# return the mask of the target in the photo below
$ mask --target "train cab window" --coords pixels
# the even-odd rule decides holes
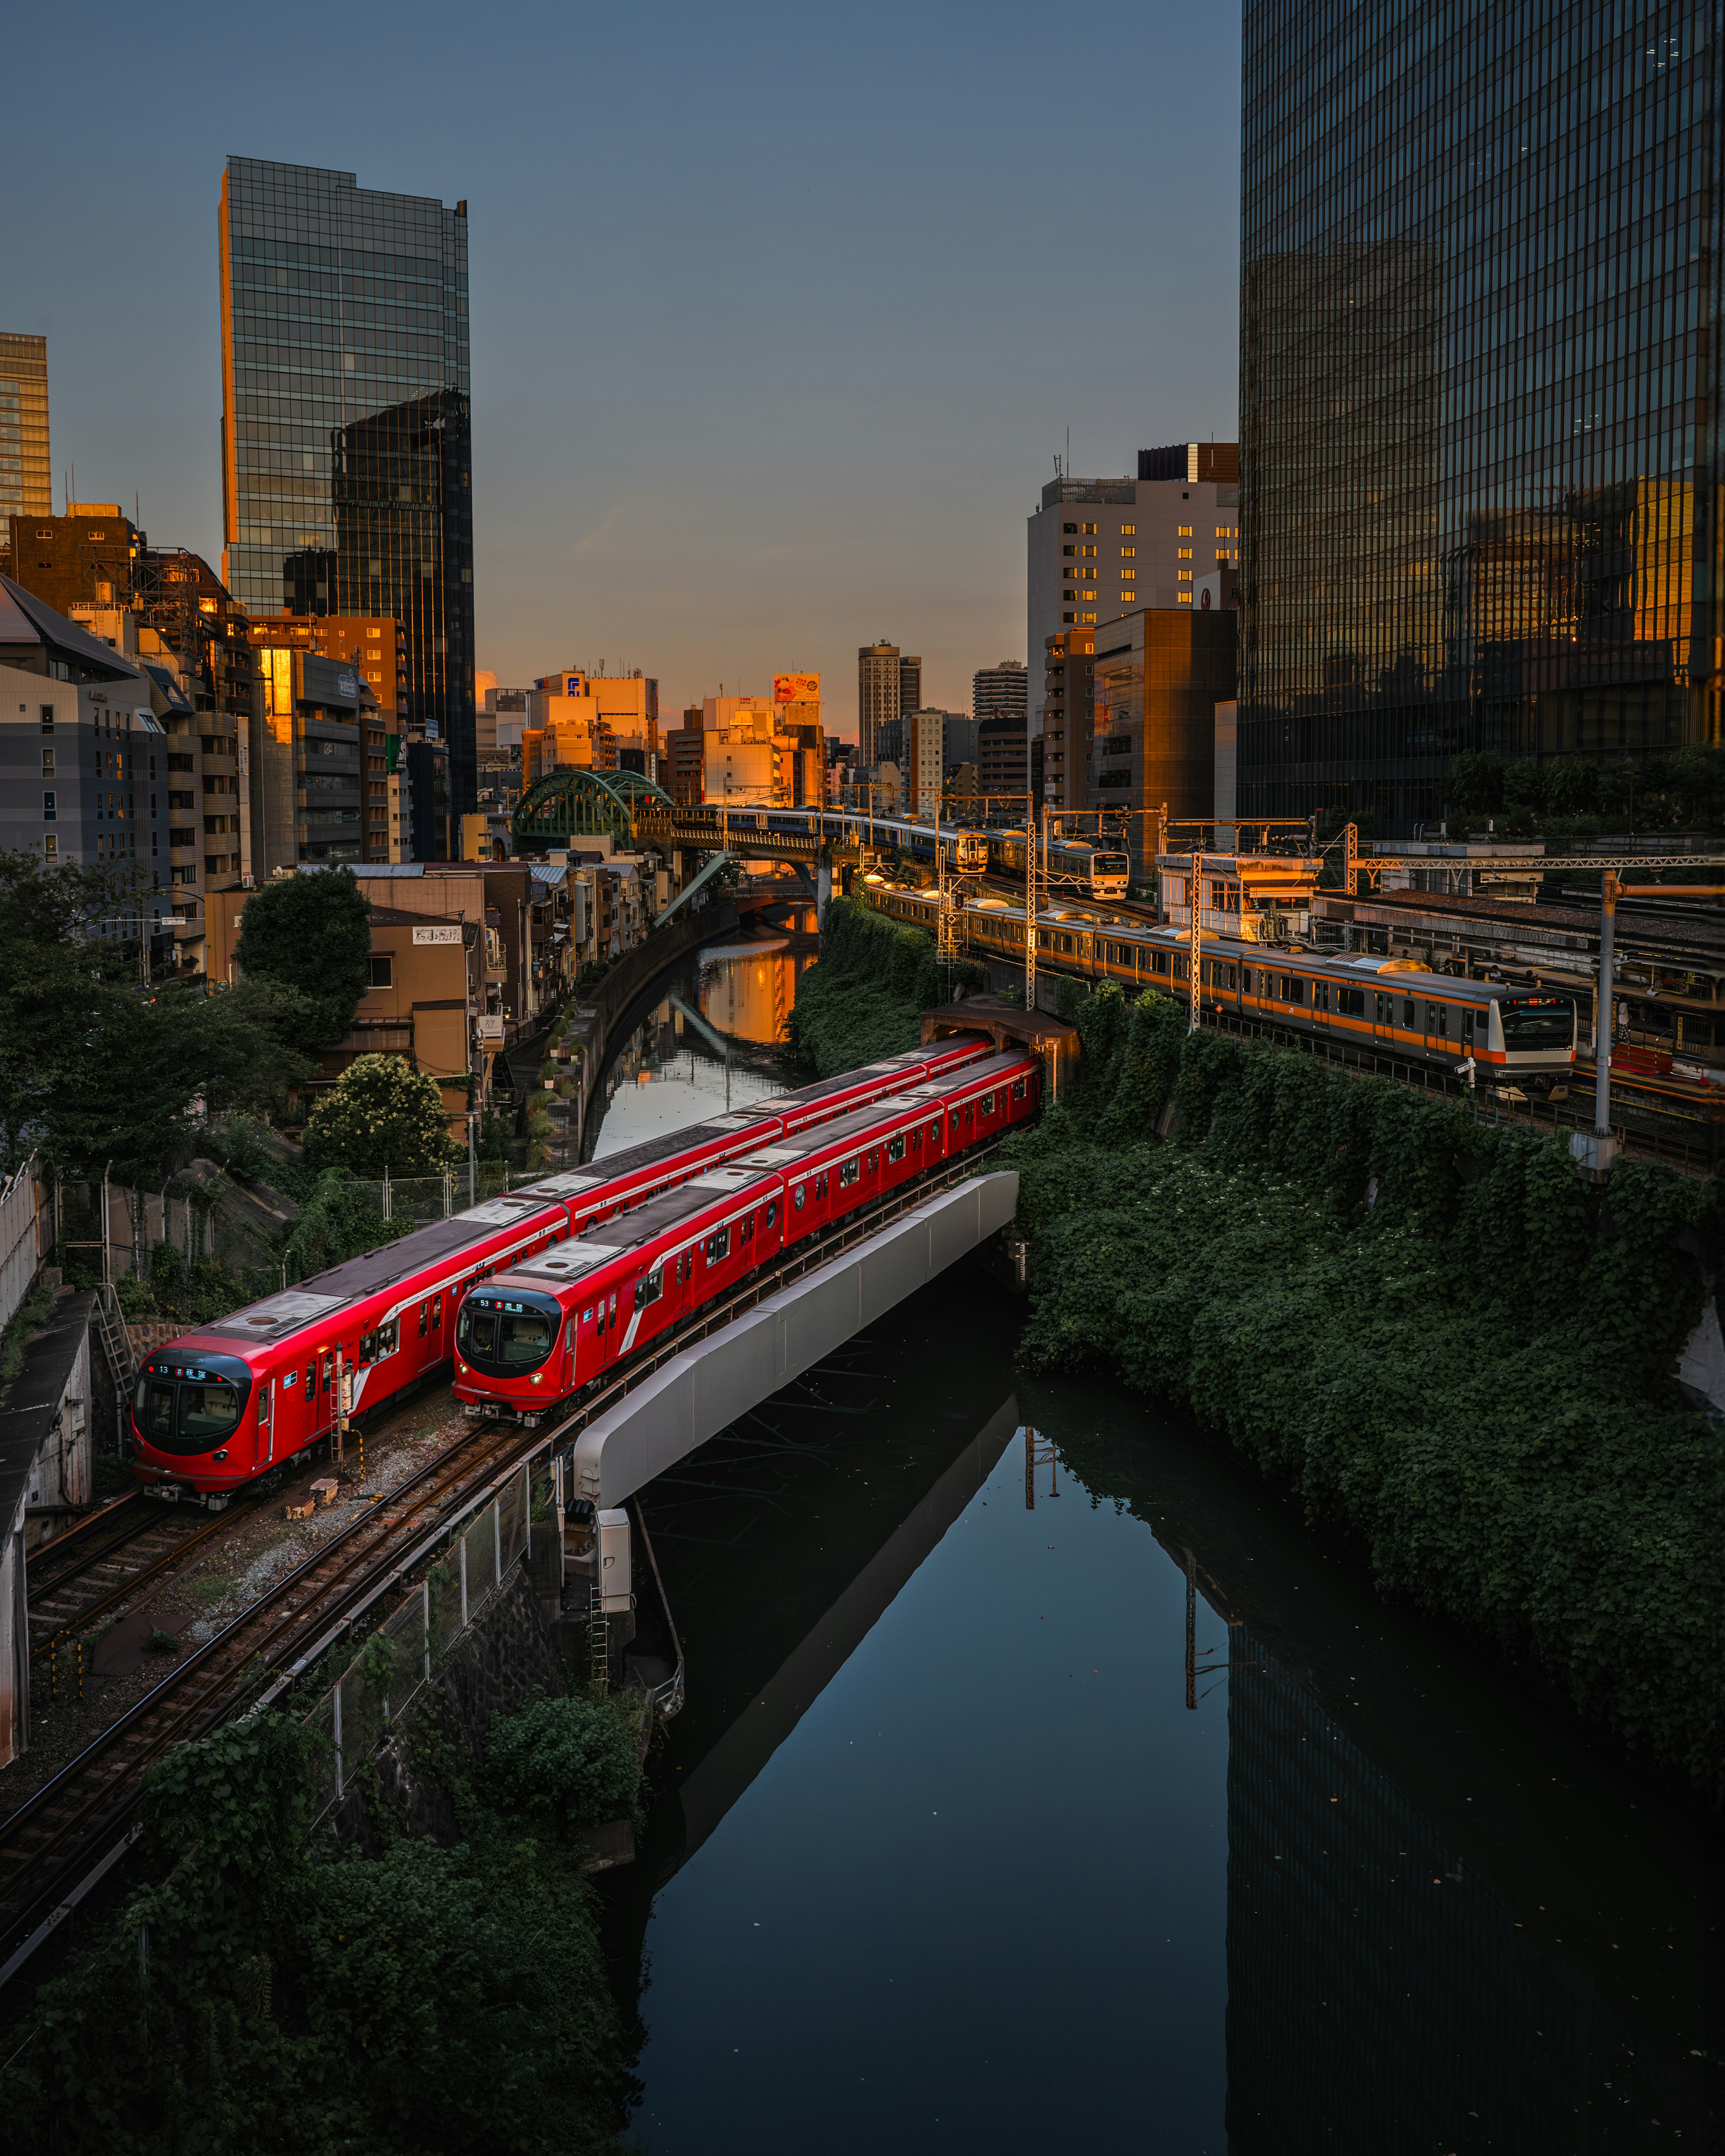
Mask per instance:
[[[897,1162],[904,1159],[906,1149],[905,1136],[901,1133],[896,1135],[889,1141],[886,1150],[889,1162]]]
[[[795,1188],[793,1193],[793,1201],[796,1210],[799,1212],[804,1209],[806,1202],[806,1191],[804,1184],[799,1183]]]
[[[860,1164],[859,1159],[853,1159],[842,1164],[839,1172],[839,1181],[841,1188],[854,1184],[859,1180]]]
[[[232,1432],[239,1419],[243,1403],[241,1393],[235,1385],[218,1382],[183,1384],[180,1405],[180,1435],[182,1440],[214,1443]]]
[[[173,1383],[147,1380],[139,1385],[138,1421],[146,1440],[162,1440],[172,1438],[176,1389]]]
[[[1365,993],[1364,989],[1339,985],[1336,990],[1336,1009],[1338,1014],[1363,1018],[1365,1012]]]
[[[728,1225],[716,1231],[706,1239],[704,1247],[706,1260],[709,1266],[720,1263],[728,1255],[731,1246],[731,1232]]]
[[[663,1292],[663,1265],[653,1267],[635,1283],[634,1296],[634,1306],[639,1312],[660,1298]]]

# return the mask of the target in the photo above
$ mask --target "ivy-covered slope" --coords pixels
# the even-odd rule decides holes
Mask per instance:
[[[1181,1404],[1364,1548],[1379,1584],[1468,1628],[1647,1762],[1687,1779],[1714,1807],[1725,1802],[1725,1444],[1671,1381],[1674,1360],[1697,1317],[1721,1224],[1711,1188],[1639,1161],[1621,1163],[1603,1194],[1581,1183],[1562,1144],[1515,1129],[1481,1127],[1455,1106],[1428,1102],[1390,1083],[1332,1072],[1295,1054],[1204,1034],[1187,1038],[1184,1010],[1154,995],[1133,1004],[1108,985],[1082,1004],[1083,1075],[1067,1099],[1013,1147],[1022,1178],[1019,1220],[1033,1240],[1026,1358],[1043,1368],[1111,1364],[1128,1383]]]
[[[787,1028],[788,1042],[796,1058],[824,1078],[919,1045],[921,1013],[947,1000],[945,978],[930,937],[875,913],[862,900],[831,899],[823,925],[820,958],[802,975]],[[982,978],[978,968],[965,963],[954,969],[955,984],[975,985]]]

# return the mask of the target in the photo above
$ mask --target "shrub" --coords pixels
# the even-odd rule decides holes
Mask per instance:
[[[502,1806],[527,1819],[539,1821],[566,1835],[629,1813],[634,1801],[638,1777],[634,1735],[615,1703],[572,1696],[560,1698],[539,1697],[513,1715],[493,1721],[485,1744],[486,1785]]]
[[[306,1164],[316,1170],[338,1165],[364,1178],[377,1179],[388,1169],[394,1175],[411,1176],[439,1173],[452,1155],[443,1096],[434,1079],[400,1057],[388,1054],[358,1056],[311,1109],[304,1145]]]

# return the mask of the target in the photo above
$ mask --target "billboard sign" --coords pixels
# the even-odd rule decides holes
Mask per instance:
[[[775,703],[817,701],[820,700],[820,675],[817,673],[776,674],[773,679],[773,696]]]

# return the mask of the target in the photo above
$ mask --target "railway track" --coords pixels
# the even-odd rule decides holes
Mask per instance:
[[[141,1587],[175,1568],[193,1549],[234,1524],[234,1514],[217,1515],[200,1525],[152,1505],[136,1492],[33,1552],[27,1561],[26,1575],[31,1655],[44,1651],[69,1634],[85,1630]]]
[[[452,1506],[535,1444],[534,1435],[515,1427],[485,1423],[474,1427],[365,1511],[167,1675],[0,1825],[0,1984],[69,1911],[68,1890],[81,1894],[129,1845],[146,1769],[176,1745],[207,1733],[359,1601],[395,1560],[397,1528],[410,1519],[425,1520]]]

